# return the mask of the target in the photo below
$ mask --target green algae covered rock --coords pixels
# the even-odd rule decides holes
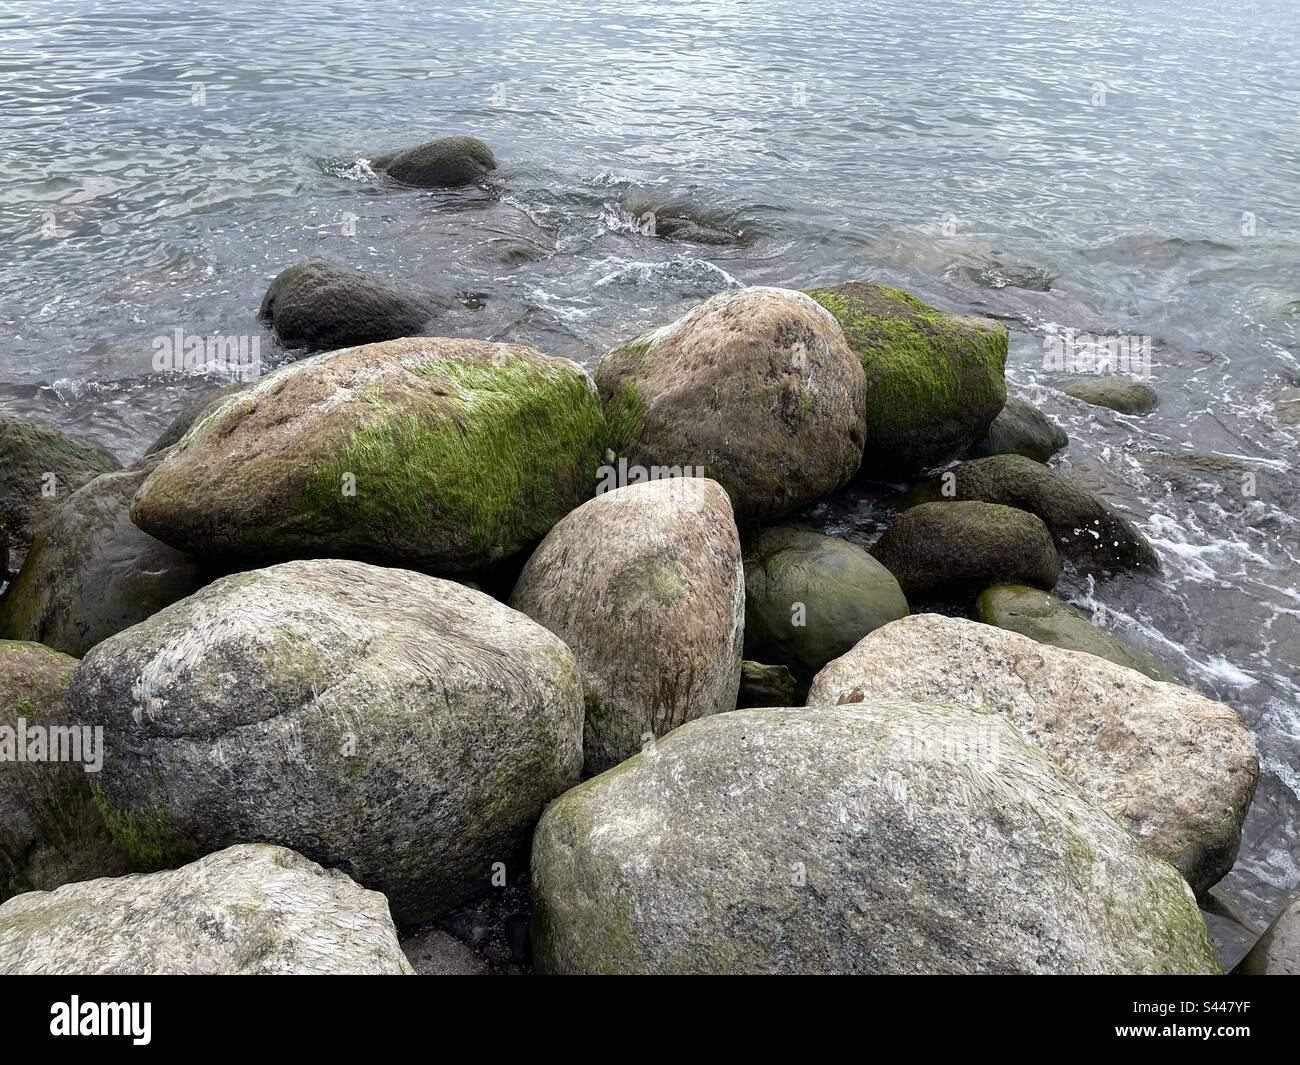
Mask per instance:
[[[1158,681],[1177,682],[1178,678],[1155,655],[1122,639],[1105,628],[1098,625],[1084,612],[1044,591],[1020,585],[998,585],[985,590],[976,600],[976,611],[981,622],[1027,636],[1039,642],[1066,649],[1091,654],[1136,670]]]
[[[535,543],[562,517],[592,494],[606,435],[601,403],[587,374],[570,360],[547,357],[526,346],[454,339],[408,338],[329,353],[282,367],[226,400],[196,423],[152,473],[135,497],[130,516],[146,533],[203,559],[275,560],[299,557],[342,556],[457,575],[480,570]]]
[[[104,726],[105,754],[99,794],[111,831],[138,870],[171,867],[234,843],[256,839],[288,846],[388,896],[395,918],[404,926],[431,919],[490,887],[494,862],[513,868],[545,803],[578,781],[582,763],[583,692],[574,656],[552,633],[483,593],[419,573],[340,560],[296,561],[226,577],[97,646],[81,662],[68,696],[70,719]]]
[[[1192,893],[1171,865],[1153,856],[1065,778],[1051,758],[1031,746],[1007,720],[975,709],[880,698],[850,706],[740,710],[687,723],[649,750],[570,791],[549,806],[535,833],[532,860],[533,952],[538,972],[560,974],[911,973],[1218,973],[1220,967]]]
[[[1006,403],[1005,369],[1008,347],[1007,328],[989,319],[945,313],[900,290],[859,281],[809,291],[810,295],[834,314],[866,373],[866,432],[861,474],[878,480],[899,480],[952,459],[982,437]]]

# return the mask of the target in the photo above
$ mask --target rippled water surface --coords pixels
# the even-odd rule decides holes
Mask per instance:
[[[946,308],[999,316],[1012,330],[1011,385],[1064,423],[1073,438],[1062,465],[1135,515],[1166,561],[1164,577],[1094,585],[1068,573],[1061,590],[1167,658],[1200,690],[1233,704],[1257,732],[1264,769],[1238,866],[1220,888],[1252,921],[1265,922],[1300,884],[1300,482],[1297,437],[1278,422],[1275,399],[1300,383],[1300,18],[1293,1],[1089,3],[1031,0],[637,3],[171,2],[26,2],[0,8],[0,405],[93,436],[129,460],[209,378],[152,373],[152,338],[174,331],[264,336],[254,316],[267,280],[292,261],[320,256],[458,296],[446,332],[518,340],[591,364],[609,345],[728,286],[759,283],[799,287],[863,277],[901,285]],[[1084,406],[1047,387],[1042,338],[1063,329],[1153,336],[1160,411],[1139,420]],[[490,188],[435,193],[386,186],[359,159],[454,132],[486,138],[503,164]],[[640,213],[667,207],[743,233],[742,244],[722,248],[666,243],[636,231]],[[872,537],[880,516],[869,508],[843,519],[846,535]],[[1230,962],[1246,939],[1217,918],[1213,927]]]

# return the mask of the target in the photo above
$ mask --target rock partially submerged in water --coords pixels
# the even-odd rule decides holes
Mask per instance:
[[[892,521],[870,552],[895,577],[909,601],[965,600],[992,584],[1011,581],[1033,584],[1049,590],[1060,578],[1061,564],[1048,529],[1037,516],[1012,507],[974,501],[920,504],[901,513]]]
[[[877,480],[897,481],[943,463],[965,450],[985,434],[1007,400],[1004,373],[1008,347],[1007,328],[989,319],[945,313],[903,291],[869,283],[854,282],[810,291],[811,295],[837,318],[852,349],[862,363],[866,377],[866,435],[861,474]]]
[[[968,451],[969,457],[985,457],[1003,454],[1018,454],[1044,463],[1068,445],[1068,436],[1059,424],[1049,418],[1033,405],[1016,397],[1008,397],[1006,404],[993,421],[985,435],[975,442]]]
[[[586,707],[584,733],[585,772],[592,775],[614,766],[689,719],[735,709],[739,684],[745,610],[745,584],[739,539],[728,498],[716,481],[682,477],[636,484],[596,496],[572,512],[553,528],[525,565],[509,602],[560,637],[574,653],[582,673]]]
[[[1254,793],[1259,767],[1253,737],[1232,709],[1180,686],[1155,682],[1139,673],[1088,654],[1060,649],[982,623],[921,613],[877,630],[819,674],[809,694],[809,705],[871,703],[883,698],[930,700],[989,708],[1010,719],[1026,738],[1050,754],[1087,795],[1155,853],[1172,863],[1199,894],[1217,882],[1232,866],[1239,845],[1241,826]]]
[[[647,752],[569,792],[549,806],[536,831],[532,858],[534,959],[543,973],[1218,973],[1219,965],[1191,892],[1169,865],[1151,856],[997,714],[881,698],[850,706],[741,710],[688,723]]]
[[[98,643],[196,591],[207,579],[196,559],[143,532],[130,520],[129,509],[137,490],[161,460],[162,454],[154,454],[128,469],[101,475],[74,492],[51,517],[34,541],[21,571],[0,600],[0,634],[9,639],[36,641],[78,658]]]
[[[450,136],[396,152],[380,154],[370,160],[371,167],[404,184],[421,187],[457,187],[475,183],[497,168],[496,160],[489,146],[480,139],[468,136]]]
[[[987,588],[975,603],[980,622],[1022,634],[1040,642],[1064,649],[1088,653],[1140,672],[1155,680],[1177,683],[1179,679],[1155,655],[1119,637],[1070,604],[1036,588],[1006,584]]]
[[[192,428],[146,480],[134,500],[130,517],[147,533],[203,559],[274,560],[297,557],[344,556],[458,575],[482,570],[536,543],[554,523],[591,495],[606,433],[600,400],[584,370],[568,360],[548,357],[526,346],[469,340],[411,338],[338,351],[281,367],[223,403]]]
[[[1232,971],[1232,975],[1281,975],[1300,976],[1300,897],[1292,900],[1281,912],[1247,954]]]
[[[740,243],[740,235],[724,228],[681,216],[656,216],[653,235],[668,242],[689,243],[713,246],[726,246]]]
[[[304,561],[228,576],[94,648],[82,662],[69,693],[69,716],[76,722],[103,725],[106,750],[100,784],[109,827],[138,869],[171,866],[237,842],[256,838],[288,846],[387,895],[395,917],[403,926],[430,919],[489,887],[495,861],[511,865],[521,854],[543,805],[579,780],[582,758],[582,694],[578,670],[570,651],[546,629],[480,592],[413,572],[344,561]]]
[[[1059,553],[1086,571],[1103,574],[1124,569],[1159,571],[1159,558],[1149,541],[1117,510],[1072,483],[1062,473],[1021,455],[999,455],[962,462],[932,481],[917,486],[908,498],[914,503],[946,499],[994,503],[1017,508],[1039,516],[1050,531]]]
[[[403,282],[389,281],[349,267],[319,262],[305,262],[286,268],[272,281],[263,298],[258,314],[260,320],[270,325],[279,341],[287,347],[318,352],[424,334],[432,321],[447,306],[444,300],[428,290]]]
[[[864,380],[862,370],[832,316],[806,295],[785,289],[759,287],[719,293],[671,324],[648,332],[606,354],[594,375],[606,406],[612,448],[631,463],[642,466],[693,467],[720,482],[730,495],[739,523],[750,524],[781,514],[849,482],[862,457]]]
[[[72,435],[42,422],[0,413],[0,524],[11,551],[20,556],[12,560],[16,567],[47,517],[73,492],[98,475],[122,468],[121,464],[109,451],[94,442]],[[0,559],[0,569],[8,571],[10,558]]]
[[[1060,386],[1063,393],[1092,405],[1108,408],[1124,414],[1143,415],[1153,412],[1159,405],[1159,395],[1151,386],[1141,381],[1118,377],[1085,377],[1064,383]]]
[[[413,974],[403,954],[383,895],[357,886],[343,871],[326,870],[288,849],[266,844],[245,844],[224,849],[176,870],[79,883],[51,892],[28,893],[0,906],[0,974],[139,975]]]
[[[908,603],[898,582],[886,567],[858,546],[806,526],[782,525],[763,529],[754,536],[745,551],[745,653],[748,658],[787,666],[798,680],[798,698],[802,698],[816,673],[828,662],[847,651],[868,632],[908,614]]]

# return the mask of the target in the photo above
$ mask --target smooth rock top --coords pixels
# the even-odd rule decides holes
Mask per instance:
[[[773,517],[840,487],[852,478],[861,460],[864,419],[864,376],[833,317],[808,296],[791,290],[757,287],[719,293],[671,324],[649,332],[606,354],[594,375],[606,407],[612,449],[634,466],[703,467],[698,474],[718,480],[727,491],[742,526]]]
[[[328,871],[285,848],[263,844],[236,845],[173,871],[89,881],[19,896],[0,907],[0,974],[85,975],[210,975],[413,974],[413,970],[401,950],[384,895],[361,888],[339,870]]]
[[[968,453],[970,457],[984,457],[1001,454],[1018,454],[1044,463],[1068,445],[1069,437],[1060,426],[1032,404],[1016,397],[1008,397],[1006,404],[993,421],[985,435],[974,443]]]
[[[497,167],[496,159],[487,144],[476,138],[468,136],[450,136],[393,153],[379,154],[370,161],[373,168],[404,184],[422,187],[455,187],[475,183]]]
[[[1259,767],[1253,736],[1231,708],[1176,685],[1155,682],[1137,672],[1085,653],[1059,649],[986,624],[922,613],[880,628],[819,674],[809,694],[809,704],[870,702],[887,697],[942,701],[991,708],[1014,722],[1026,738],[1053,756],[1079,787],[1155,853],[1172,862],[1199,893],[1209,888],[1230,870],[1239,847],[1241,826],[1254,793]]]
[[[743,710],[690,722],[643,754],[565,794],[548,808],[535,834],[532,866],[533,958],[542,973],[1218,973],[1219,965],[1191,892],[1169,865],[1149,855],[997,714],[882,699],[852,706]]]
[[[269,561],[298,557],[343,556],[455,574],[479,571],[535,543],[558,520],[591,495],[606,432],[600,403],[589,378],[576,364],[518,345],[438,338],[411,338],[338,351],[283,366],[224,402],[194,425],[145,482],[134,499],[130,517],[150,535],[204,558]]]
[[[1119,377],[1085,377],[1063,383],[1061,390],[1072,397],[1093,405],[1108,408],[1124,414],[1135,415],[1145,415],[1155,410],[1159,404],[1159,396],[1155,389],[1145,382]]]

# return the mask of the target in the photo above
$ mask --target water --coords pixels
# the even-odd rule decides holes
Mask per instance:
[[[1012,329],[1011,386],[1064,423],[1073,439],[1063,465],[1136,514],[1168,564],[1164,578],[1093,584],[1068,573],[1061,591],[1080,605],[1104,605],[1115,624],[1170,660],[1199,690],[1233,704],[1257,733],[1264,768],[1239,860],[1222,891],[1253,920],[1264,923],[1300,885],[1300,487],[1296,439],[1278,428],[1271,399],[1300,380],[1300,121],[1300,20],[1292,1],[1091,3],[1003,0],[645,3],[495,3],[181,2],[29,0],[0,7],[0,405],[95,437],[127,460],[139,454],[186,399],[214,381],[151,371],[152,338],[174,332],[264,336],[254,316],[268,279],[295,260],[322,256],[460,297],[446,332],[523,341],[591,365],[611,344],[733,284],[811,285],[864,277],[903,286],[944,307],[999,316]],[[1154,337],[1159,412],[1140,420],[1085,407],[1044,386],[1043,336],[1065,328]],[[503,162],[493,190],[428,192],[385,187],[357,159],[454,132],[483,136]],[[737,247],[676,246],[635,232],[639,212],[668,204],[745,234]],[[1217,919],[1212,925],[1229,962],[1247,940]],[[880,516],[864,512],[847,531],[871,535]]]

